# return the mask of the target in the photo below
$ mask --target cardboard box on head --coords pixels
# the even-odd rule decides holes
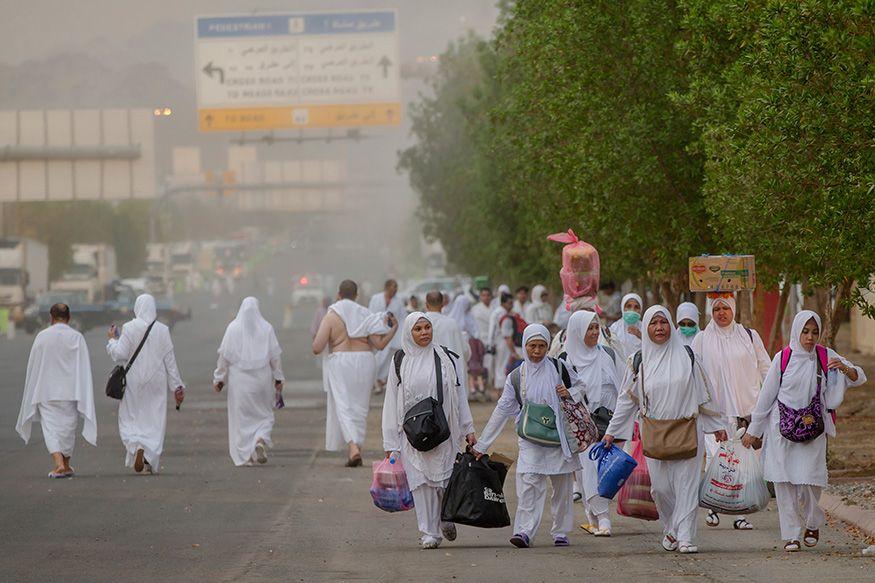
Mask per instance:
[[[756,284],[755,259],[753,255],[704,255],[689,258],[689,274],[690,290],[694,292],[728,292],[744,290],[755,290]]]

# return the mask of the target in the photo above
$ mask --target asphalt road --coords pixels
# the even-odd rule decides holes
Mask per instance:
[[[862,542],[851,537],[840,524],[825,528],[819,547],[790,556],[781,551],[775,509],[750,517],[758,530],[735,533],[728,519],[717,529],[700,528],[700,555],[682,556],[660,550],[658,524],[626,519],[615,519],[613,539],[593,539],[579,530],[571,535],[572,546],[561,550],[548,545],[548,510],[535,549],[519,550],[509,547],[510,529],[482,530],[461,527],[458,540],[435,551],[419,551],[414,513],[386,514],[373,507],[368,494],[370,468],[345,469],[340,455],[323,452],[324,402],[317,365],[307,354],[309,313],[297,318],[297,328],[280,332],[288,385],[285,409],[277,413],[275,447],[266,466],[234,468],[228,455],[225,398],[210,390],[211,375],[222,330],[236,309],[230,299],[213,312],[195,299],[193,321],[180,324],[173,332],[180,368],[190,390],[181,411],[169,408],[167,437],[160,476],[140,476],[125,468],[115,417],[117,404],[102,395],[102,383],[111,366],[100,331],[87,334],[97,386],[98,448],[79,439],[73,461],[78,477],[68,480],[46,479],[51,464],[37,425],[26,447],[14,431],[31,337],[21,335],[11,342],[0,338],[0,581],[488,581],[557,581],[573,579],[703,581],[875,581],[875,563],[859,555]],[[379,399],[373,399],[366,456],[369,461],[379,457]],[[497,449],[515,456],[513,436],[508,427]],[[478,427],[482,427],[491,409],[485,404],[474,407]],[[279,325],[280,308],[268,305],[265,314]],[[508,500],[514,511],[513,476],[508,476]]]

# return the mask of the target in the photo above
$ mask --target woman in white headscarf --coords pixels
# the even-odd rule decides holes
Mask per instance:
[[[531,301],[525,310],[524,319],[529,323],[539,323],[544,324],[552,322],[553,318],[553,308],[545,300],[548,294],[548,291],[545,286],[539,284],[533,287],[531,295]]]
[[[831,349],[825,348],[826,372],[819,359],[816,346],[822,330],[820,317],[814,311],[804,310],[796,315],[792,324],[786,369],[782,372],[782,350],[774,357],[752,413],[752,421],[742,442],[747,447],[755,446],[762,438],[764,478],[774,483],[784,549],[791,552],[800,550],[800,533],[805,546],[814,547],[819,539],[819,530],[825,521],[825,514],[818,504],[822,489],[827,486],[828,475],[826,462],[827,436],[835,437],[836,429],[830,411],[841,405],[847,388],[858,386],[866,382],[864,371]],[[795,442],[781,435],[781,419],[789,412],[781,413],[781,406],[798,410],[809,407],[817,399],[819,403],[823,432],[809,441]]]
[[[568,534],[573,527],[573,473],[581,468],[579,456],[571,452],[562,430],[559,430],[561,447],[543,446],[518,437],[519,457],[516,469],[516,488],[518,504],[514,522],[514,534],[509,542],[520,549],[530,547],[540,524],[546,499],[548,477],[553,489],[551,504],[553,522],[551,530],[555,546],[569,546]],[[546,357],[551,338],[547,329],[542,324],[531,324],[523,331],[524,361],[517,374],[508,375],[502,394],[474,450],[478,454],[484,454],[500,434],[509,417],[518,420],[521,410],[521,400],[550,406],[559,425],[565,423],[559,398],[571,398],[578,402],[582,399],[571,370],[572,387],[565,388],[559,370],[565,365]],[[520,401],[514,384],[515,377],[520,381]]]
[[[700,317],[697,305],[691,302],[682,302],[677,309],[676,316],[677,328],[681,335],[681,338],[685,345],[691,346],[694,339],[700,331],[699,326]]]
[[[651,492],[664,529],[663,548],[668,551],[678,550],[682,553],[695,553],[699,550],[695,544],[698,491],[704,447],[704,433],[713,433],[720,442],[727,439],[725,424],[708,391],[703,371],[674,328],[669,310],[656,304],[644,313],[641,363],[637,371],[627,370],[614,414],[603,440],[607,448],[616,440],[628,440],[632,436],[634,420],[641,414],[643,427],[641,434],[648,469],[651,476]],[[693,450],[667,451],[670,444],[660,442],[654,435],[648,436],[647,427],[648,418],[654,426],[666,421],[695,420],[694,443],[683,444]],[[648,450],[660,452],[661,460],[648,456]]]
[[[168,390],[174,391],[177,408],[184,399],[184,384],[180,376],[168,327],[157,320],[157,311],[154,298],[147,293],[136,298],[134,309],[135,318],[124,324],[119,338],[115,339],[116,329],[113,325],[108,334],[107,352],[116,363],[125,363],[131,358],[150,326],[149,334],[133,365],[127,374],[127,387],[118,412],[119,433],[126,452],[126,467],[133,467],[137,473],[147,469],[151,473],[158,471],[165,438]]]
[[[609,326],[611,345],[621,352],[618,356],[623,362],[641,349],[642,338],[641,317],[643,309],[643,301],[640,295],[633,293],[629,293],[623,296],[621,303],[622,311],[622,317]]]
[[[730,433],[734,434],[737,428],[747,426],[763,380],[769,370],[770,360],[759,334],[735,321],[736,301],[732,296],[714,298],[710,303],[712,318],[705,330],[694,339],[692,347],[708,376],[718,408],[726,416]],[[743,516],[736,516],[732,527],[737,530],[751,530],[754,526]],[[709,436],[706,440],[706,452],[709,459],[716,455],[719,448],[715,440]],[[713,527],[719,525],[719,515],[711,510],[706,517],[706,524]]]
[[[382,417],[383,445],[387,457],[397,452],[403,464],[413,498],[423,549],[434,549],[440,545],[443,537],[452,542],[457,536],[455,524],[440,522],[441,503],[460,446],[466,442],[470,445],[476,443],[473,422],[464,388],[457,378],[456,364],[446,352],[432,342],[432,323],[427,313],[415,312],[407,316],[402,331],[403,357],[400,367],[400,378],[395,366],[391,366],[384,401]],[[405,413],[417,403],[429,397],[437,399],[437,368],[439,362],[444,411],[450,430],[450,438],[430,451],[422,452],[411,446],[403,430]]]
[[[242,303],[236,317],[228,326],[218,351],[218,360],[213,380],[214,388],[218,393],[228,384],[228,411],[229,453],[235,465],[251,465],[255,461],[262,464],[267,462],[267,449],[272,446],[271,433],[274,423],[273,408],[276,396],[282,390],[284,378],[281,363],[281,350],[273,327],[261,316],[258,299],[248,296]]]
[[[592,413],[602,407],[612,413],[616,407],[620,381],[615,353],[611,349],[599,344],[600,328],[600,318],[594,312],[578,311],[571,315],[567,331],[565,350],[565,359],[568,366],[576,373],[577,381],[576,386],[584,397],[589,409]],[[611,536],[611,524],[609,510],[609,500],[598,495],[598,482],[597,463],[588,458],[588,450],[580,455],[582,470],[577,473],[578,483],[582,486],[587,522],[581,526],[586,531],[597,536]]]

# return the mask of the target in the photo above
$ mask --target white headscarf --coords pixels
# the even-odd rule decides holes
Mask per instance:
[[[757,357],[751,337],[742,325],[733,320],[727,327],[722,327],[712,318],[703,332],[697,335],[694,341],[695,352],[701,356],[701,363],[715,386],[715,399],[719,404],[721,410],[730,414],[748,414],[753,410],[762,381],[759,370]],[[736,311],[736,302],[733,297],[713,299],[712,308],[722,304],[729,307],[734,319]]]
[[[440,358],[442,379],[443,406],[450,429],[452,446],[450,455],[454,456],[462,438],[458,411],[457,392],[455,388],[456,379],[453,364],[442,350],[436,348],[432,341],[427,346],[421,346],[414,341],[412,331],[417,322],[424,320],[434,325],[429,315],[421,312],[413,312],[405,319],[401,333],[404,356],[401,366],[401,385],[398,389],[398,410],[405,413],[415,404],[429,397],[437,399],[437,382],[435,366],[435,353]],[[440,446],[430,452],[420,452],[412,448],[406,448],[405,464],[410,464],[429,475],[435,475],[445,468],[447,460],[437,460],[432,453],[441,450]],[[405,415],[401,413],[398,417],[398,430],[403,432],[403,423]]]
[[[552,307],[548,306],[542,299],[542,295],[547,291],[545,286],[538,284],[533,287],[531,295],[531,301],[526,307],[523,315],[527,322],[532,323],[538,323],[551,320],[553,313]]]
[[[599,316],[593,312],[585,311],[578,311],[571,315],[568,326],[565,347],[568,357],[568,362],[575,367],[577,376],[591,407],[605,406],[610,409],[615,405],[616,395],[619,385],[616,366],[611,357],[602,349],[598,345],[590,347],[585,344],[584,338],[590,325],[594,322],[599,323]],[[602,395],[604,385],[613,385],[613,395]]]
[[[541,339],[549,346],[551,342],[551,336],[547,328],[540,324],[530,324],[525,329],[523,335],[523,353],[524,361],[521,366],[525,368],[525,381],[526,401],[538,404],[545,404],[550,406],[556,417],[564,458],[571,458],[571,452],[561,427],[564,422],[564,415],[561,408],[559,397],[556,392],[556,386],[562,383],[562,378],[546,355],[541,361],[536,363],[531,360],[525,347],[532,340]]]
[[[628,332],[629,325],[621,318],[610,326],[611,338],[615,346],[619,346],[622,350],[624,359],[632,355],[641,348],[641,339]],[[625,311],[625,303],[631,299],[636,299],[643,310],[643,300],[637,293],[629,293],[622,297],[621,306],[621,310]],[[642,338],[644,334],[644,327],[642,327],[641,321],[632,326],[642,331]]]
[[[646,311],[643,318],[642,335],[642,362],[639,374],[639,382],[643,377],[643,385],[647,398],[645,414],[656,419],[678,419],[697,415],[700,407],[709,403],[710,397],[700,379],[693,372],[693,365],[688,351],[674,327],[670,313],[666,308],[660,305],[653,305]],[[655,315],[662,315],[668,322],[669,339],[661,345],[651,341],[648,328]]]
[[[621,312],[625,310],[625,304],[631,299],[636,299],[639,305],[643,310],[644,304],[641,296],[636,293],[628,293],[624,295],[621,301]]]
[[[472,298],[466,293],[460,293],[449,306],[448,316],[455,320],[460,330],[466,332],[470,338],[478,338],[479,334],[477,324],[471,312],[472,302]]]
[[[127,375],[129,384],[147,383],[159,372],[165,372],[164,359],[173,348],[169,330],[163,323],[157,321],[157,310],[154,297],[148,294],[143,294],[137,297],[134,307],[134,318],[123,326],[123,334],[128,334],[136,347],[150,325],[155,322],[147,340],[133,365]]]
[[[246,297],[243,301],[234,320],[228,325],[218,351],[219,355],[233,365],[243,370],[257,370],[269,365],[270,361],[282,353],[273,327],[261,316],[258,299],[251,297]]]
[[[699,311],[697,305],[691,302],[682,302],[677,309],[677,323],[685,319],[693,320],[698,326],[700,319]]]

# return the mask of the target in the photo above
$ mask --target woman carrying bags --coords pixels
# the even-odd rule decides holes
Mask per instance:
[[[452,542],[457,536],[455,524],[440,522],[442,496],[452,472],[457,452],[462,444],[474,445],[476,441],[472,417],[464,389],[458,380],[456,370],[457,365],[447,351],[432,342],[432,322],[425,313],[415,312],[407,316],[402,331],[402,350],[397,352],[390,366],[389,379],[386,389],[382,418],[383,443],[387,458],[395,452],[403,463],[409,487],[412,492],[423,549],[436,549],[444,538]],[[419,407],[433,398],[443,411],[444,437],[425,451],[411,444],[413,430],[404,422],[410,417],[407,413],[414,407]]]
[[[599,344],[600,322],[599,316],[589,311],[578,311],[571,315],[569,322],[564,357],[560,355],[577,376],[576,386],[584,396],[589,409],[594,415],[598,410],[607,419],[616,407],[619,386],[620,382],[614,355],[612,351]],[[609,500],[598,495],[598,463],[589,458],[589,449],[580,454],[582,470],[577,473],[579,483],[582,488],[587,522],[580,527],[596,536],[611,536],[611,524],[609,510]]]
[[[525,421],[526,410],[532,410],[532,406],[539,407],[541,417],[552,417],[553,435],[542,434],[537,444],[533,429],[528,438],[518,437],[519,457],[516,472],[516,488],[518,503],[514,521],[514,534],[509,542],[519,548],[531,547],[541,520],[546,499],[548,477],[553,489],[551,507],[553,518],[551,533],[555,546],[569,546],[568,534],[573,528],[573,473],[581,468],[579,456],[571,451],[564,430],[564,414],[559,400],[563,398],[580,402],[583,398],[573,383],[564,384],[562,371],[566,367],[562,362],[546,357],[551,338],[546,328],[540,324],[527,325],[523,335],[524,361],[506,380],[502,394],[480,439],[474,447],[475,456],[484,454],[499,435],[508,419],[512,417],[516,419],[518,436],[527,432],[519,425]]]
[[[755,447],[762,438],[763,452],[762,457],[765,479],[774,483],[784,550],[790,552],[800,551],[800,535],[805,546],[814,547],[819,539],[819,530],[825,521],[825,514],[818,504],[822,489],[827,486],[828,477],[826,461],[827,435],[835,437],[835,425],[830,412],[842,403],[846,389],[866,383],[866,376],[862,370],[830,349],[816,344],[822,330],[820,317],[814,311],[802,310],[794,319],[791,330],[790,344],[774,357],[752,413],[752,421],[743,438],[743,446]]]
[[[603,439],[606,447],[610,447],[614,440],[628,440],[632,435],[634,421],[640,416],[642,444],[651,480],[651,491],[664,529],[663,548],[667,551],[678,550],[682,553],[695,553],[696,515],[699,500],[698,491],[704,447],[704,433],[713,433],[718,441],[725,441],[727,437],[723,416],[716,410],[706,385],[704,375],[691,350],[685,346],[673,326],[670,314],[665,307],[657,305],[646,310],[643,320],[642,349],[640,355],[633,355],[631,368],[626,374],[613,418]]]

